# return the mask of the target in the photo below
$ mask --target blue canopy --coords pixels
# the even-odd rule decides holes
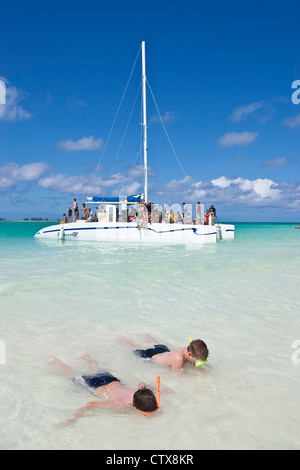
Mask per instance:
[[[110,202],[113,203],[117,203],[122,201],[122,199],[127,199],[125,200],[129,203],[141,202],[142,200],[141,195],[131,195],[133,196],[121,197],[93,197],[89,198],[89,202],[93,202],[97,203],[99,202],[106,203]]]

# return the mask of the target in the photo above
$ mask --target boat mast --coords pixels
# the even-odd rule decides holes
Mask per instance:
[[[146,72],[145,49],[145,41],[142,41],[142,80],[143,102],[143,121],[144,137],[143,141],[144,145],[144,189],[145,201],[148,202],[148,181],[147,158],[147,125],[146,102]]]

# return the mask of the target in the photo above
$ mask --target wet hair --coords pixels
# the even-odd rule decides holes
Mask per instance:
[[[209,353],[207,346],[202,340],[198,339],[197,340],[193,340],[189,345],[188,347],[188,351],[193,355],[193,357],[200,360],[201,359],[202,361],[207,360]]]
[[[139,410],[145,412],[152,412],[157,410],[158,406],[157,401],[153,393],[150,389],[144,388],[143,388],[136,391],[133,397],[133,405]]]

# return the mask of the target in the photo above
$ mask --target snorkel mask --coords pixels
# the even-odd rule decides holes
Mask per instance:
[[[208,360],[203,360],[205,361],[195,361],[195,367],[198,367],[208,362],[206,361]],[[191,343],[193,341],[191,337],[189,337],[189,342]]]

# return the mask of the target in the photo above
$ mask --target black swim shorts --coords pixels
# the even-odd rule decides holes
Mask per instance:
[[[104,386],[116,381],[119,382],[121,381],[115,377],[111,374],[107,372],[99,372],[94,375],[88,376],[83,376],[79,379],[82,379],[86,385],[92,388],[98,388],[102,386]]]
[[[169,352],[169,349],[164,345],[155,345],[154,348],[150,348],[145,350],[134,350],[135,354],[142,358],[147,359],[149,359],[158,354],[164,353],[165,352]]]

